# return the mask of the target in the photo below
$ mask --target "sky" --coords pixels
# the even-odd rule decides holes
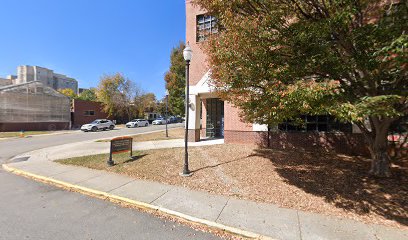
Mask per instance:
[[[10,74],[16,75],[17,65],[34,65],[48,68],[78,80],[80,88],[97,87],[100,77],[104,74],[122,73],[147,92],[154,92],[159,99],[164,95],[164,73],[169,69],[171,49],[185,39],[185,0],[17,0],[0,0],[0,33],[0,78]]]

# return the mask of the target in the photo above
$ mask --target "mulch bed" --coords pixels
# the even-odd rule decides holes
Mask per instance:
[[[125,174],[136,178],[145,179],[176,185],[180,185],[193,189],[206,191],[238,198],[276,204],[283,207],[348,218],[369,223],[374,223],[408,229],[408,161],[393,162],[392,177],[385,179],[377,179],[368,175],[370,161],[365,158],[324,152],[288,151],[257,149],[251,146],[226,144],[189,148],[190,168],[194,173],[191,178],[183,178],[178,175],[181,171],[184,157],[184,148],[153,150],[138,152],[139,157],[135,160],[129,160],[126,155],[118,155],[116,160],[118,164],[111,168],[106,167],[106,155],[101,155],[63,160],[64,164],[73,164]]]

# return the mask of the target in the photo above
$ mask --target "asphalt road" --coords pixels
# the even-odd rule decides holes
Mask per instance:
[[[20,154],[30,151],[47,147],[60,145],[70,143],[83,141],[103,138],[107,138],[121,136],[129,135],[146,132],[153,131],[161,130],[165,129],[165,125],[151,125],[147,127],[131,128],[124,128],[104,131],[92,132],[82,132],[78,130],[72,132],[67,134],[50,135],[44,136],[39,135],[31,137],[23,138],[19,138],[3,140],[0,139],[0,163],[3,163],[14,156]],[[169,124],[167,128],[183,127],[184,123],[179,124]]]
[[[80,194],[63,190],[58,188],[37,182],[0,170],[0,239],[58,239],[62,240],[67,239],[219,239],[216,236],[189,228],[171,221],[165,220],[133,209],[123,208],[112,203]],[[0,141],[1,163],[18,154],[45,147],[80,141],[133,134],[161,129],[165,126],[151,126],[146,128],[124,129],[103,132],[89,133],[76,132],[62,135],[39,136],[30,138],[6,140]],[[173,124],[169,127],[181,126]]]
[[[123,208],[109,202],[72,192],[68,192],[58,188],[40,183],[2,171],[0,171],[0,239],[14,240],[29,239],[50,239],[54,240],[91,239],[188,239],[216,239],[218,238],[208,233],[194,230],[188,227],[147,214],[133,209]]]

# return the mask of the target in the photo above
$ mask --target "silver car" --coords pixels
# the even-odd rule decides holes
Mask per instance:
[[[158,118],[151,123],[154,125],[159,125],[166,124],[166,119],[162,118]]]
[[[91,131],[95,132],[99,130],[105,130],[109,129],[112,130],[115,128],[115,124],[110,120],[104,119],[97,119],[91,123],[87,124],[81,126],[81,130],[85,132]]]
[[[131,121],[127,123],[126,122],[126,127],[129,128],[141,127],[143,126],[147,127],[149,124],[147,120],[143,119],[135,119]]]

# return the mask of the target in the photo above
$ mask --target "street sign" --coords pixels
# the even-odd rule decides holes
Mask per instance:
[[[133,138],[129,137],[118,137],[110,140],[110,156],[108,162],[107,160],[107,164],[110,166],[113,166],[114,164],[112,157],[113,154],[117,154],[125,152],[130,152],[130,156],[132,159],[132,148]]]

